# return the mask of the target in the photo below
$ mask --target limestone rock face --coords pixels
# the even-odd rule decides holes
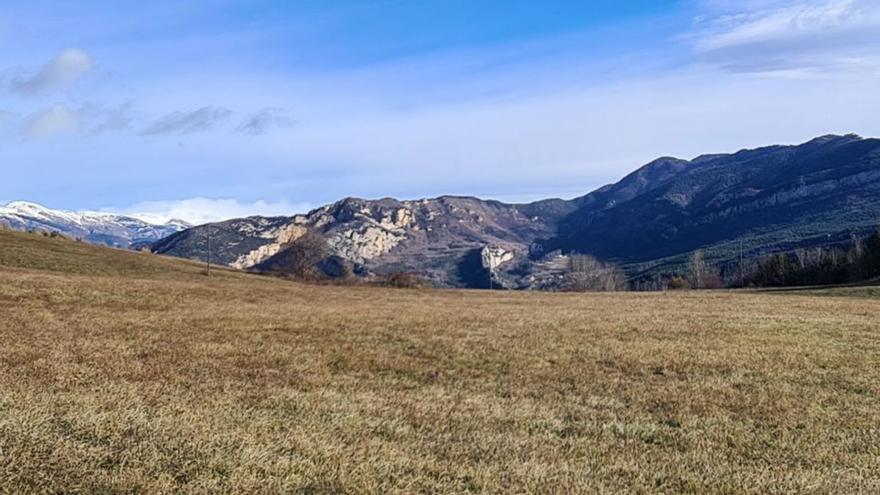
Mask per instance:
[[[257,268],[284,252],[287,246],[307,232],[319,234],[327,240],[329,255],[349,263],[357,274],[366,277],[413,271],[436,286],[463,287],[485,283],[483,264],[502,271],[517,253],[526,253],[535,240],[553,235],[552,226],[571,209],[568,202],[557,200],[526,206],[509,205],[495,201],[484,201],[476,198],[447,196],[428,200],[402,201],[388,198],[375,200],[348,198],[301,215],[271,218],[253,217],[228,221],[213,226],[212,261],[241,269]],[[202,241],[206,237],[202,226],[155,246],[155,251],[197,259],[203,256],[207,248]]]
[[[381,225],[366,224],[356,229],[349,229],[331,236],[328,240],[331,249],[342,258],[361,263],[385,254],[399,244],[405,237],[405,233],[392,231]]]
[[[253,267],[275,255],[283,249],[287,245],[303,236],[307,232],[307,228],[294,223],[275,229],[260,234],[263,239],[272,239],[271,243],[263,245],[252,251],[241,255],[237,260],[230,264],[231,267],[238,269],[245,269]]]
[[[387,205],[382,202],[371,202],[353,198],[349,198],[326,208],[312,222],[313,228],[320,229],[327,238],[331,250],[338,256],[356,263],[364,263],[388,253],[408,237],[408,227],[413,226],[415,219],[414,213],[397,201]],[[328,217],[334,220],[327,221]]]
[[[503,264],[514,259],[515,255],[513,252],[498,246],[486,246],[481,251],[481,256],[482,266],[491,272],[493,272]]]

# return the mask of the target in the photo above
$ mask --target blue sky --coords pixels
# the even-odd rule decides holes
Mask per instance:
[[[444,194],[464,194],[513,201],[584,194],[663,154],[685,157],[774,143],[796,143],[820,134],[853,132],[880,137],[880,0],[746,0],[614,1],[436,0],[143,2],[6,0],[0,12],[0,202],[23,199],[67,209],[101,209],[201,221],[242,215],[293,213],[347,196],[416,198]]]

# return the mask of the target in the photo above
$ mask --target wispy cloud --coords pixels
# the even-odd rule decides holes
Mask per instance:
[[[866,67],[876,61],[877,51],[880,46],[880,7],[875,0],[807,0],[794,2],[767,1],[742,3],[737,11],[730,2],[706,2],[720,15],[704,17],[699,22],[696,49],[702,59],[734,71],[747,72],[766,72],[805,69],[815,70]]]
[[[43,109],[32,112],[23,118],[18,127],[19,135],[27,139],[47,138],[64,133],[80,133],[86,135],[96,135],[108,132],[130,130],[132,119],[131,114],[133,103],[127,102],[117,106],[108,106],[101,103],[92,102],[77,106],[57,104],[47,109]]]
[[[81,49],[71,48],[62,52],[43,66],[37,73],[29,77],[18,77],[13,79],[10,85],[10,91],[25,95],[35,95],[58,89],[71,84],[93,70],[95,63],[91,55]]]
[[[43,138],[67,132],[77,131],[81,125],[79,112],[64,105],[59,104],[47,109],[34,112],[24,118],[19,127],[19,133],[24,137],[29,139],[34,138]]]
[[[177,111],[166,115],[160,118],[141,133],[147,136],[178,135],[177,136],[207,131],[212,129],[215,125],[231,116],[233,111],[220,107],[214,106],[207,106],[191,111]]]
[[[96,115],[95,121],[88,130],[88,135],[96,135],[111,132],[128,131],[132,129],[134,101],[128,101],[118,106],[112,107],[106,107],[102,105],[97,105],[92,108],[92,113]]]
[[[280,108],[264,108],[250,117],[241,124],[237,129],[241,133],[249,135],[260,135],[265,134],[275,128],[288,128],[293,126],[294,122],[285,110]]]
[[[286,201],[275,202],[260,200],[252,202],[243,202],[233,199],[215,199],[198,197],[177,200],[141,202],[124,208],[106,208],[105,211],[123,213],[147,221],[157,223],[164,223],[174,219],[182,220],[194,224],[199,224],[257,215],[264,216],[288,216],[309,211],[314,206],[306,203],[293,204]]]

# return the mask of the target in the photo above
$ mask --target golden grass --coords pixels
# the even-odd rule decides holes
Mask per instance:
[[[551,492],[877,493],[880,483],[880,301],[871,298],[722,292],[590,295],[317,287],[229,272],[208,279],[191,263],[0,231],[0,493],[382,493]]]

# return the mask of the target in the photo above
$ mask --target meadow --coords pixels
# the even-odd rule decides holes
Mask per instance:
[[[568,294],[317,286],[223,270],[206,277],[201,265],[147,254],[99,248],[71,241],[0,231],[0,493],[880,493],[880,300],[875,289],[810,292],[689,291],[660,293]]]

